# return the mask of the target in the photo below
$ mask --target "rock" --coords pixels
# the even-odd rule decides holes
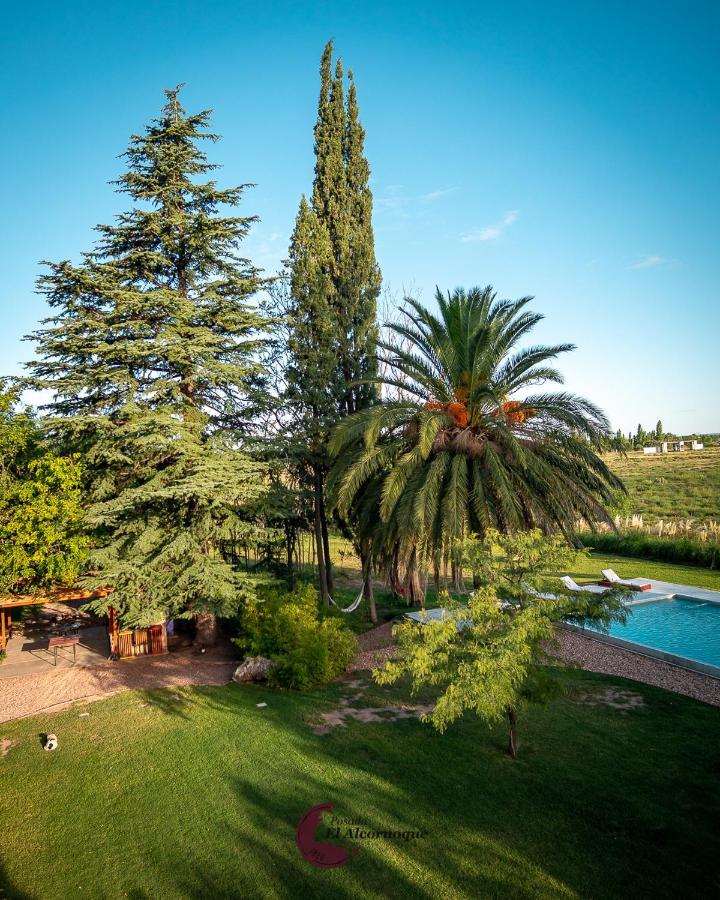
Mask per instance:
[[[273,661],[261,656],[255,657],[248,657],[238,666],[233,675],[232,680],[237,683],[265,680],[269,672],[276,665]]]

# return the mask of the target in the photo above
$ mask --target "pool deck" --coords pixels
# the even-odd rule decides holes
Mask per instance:
[[[708,602],[720,604],[720,591],[650,579],[646,579],[651,585],[651,590],[634,592],[633,604],[640,602],[649,602],[653,600],[668,599],[678,596],[704,602]]]

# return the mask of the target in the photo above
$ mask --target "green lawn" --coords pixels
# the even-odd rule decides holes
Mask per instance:
[[[5,897],[173,898],[178,897],[444,897],[701,897],[719,892],[720,710],[692,700],[618,679],[573,672],[566,675],[570,695],[545,708],[534,708],[521,717],[521,757],[513,762],[503,752],[505,734],[470,718],[440,735],[415,720],[350,725],[318,737],[304,721],[337,704],[343,683],[308,695],[283,694],[252,686],[125,694],[85,707],[0,726],[0,738],[15,742],[0,762],[2,790],[1,875]],[[428,836],[413,842],[384,839],[359,841],[360,853],[340,870],[318,870],[300,858],[293,839],[297,821],[305,809],[330,800],[337,814],[376,828],[428,831]],[[642,695],[644,707],[623,710],[587,702],[610,685]],[[370,685],[360,704],[378,706],[406,699],[400,687],[390,691]],[[38,734],[51,730],[59,736],[59,751],[43,752]]]
[[[602,578],[602,569],[612,568],[623,578],[641,577],[720,590],[720,571],[694,566],[640,559],[612,554],[593,552],[587,560],[579,555],[570,573],[574,578],[592,581]]]

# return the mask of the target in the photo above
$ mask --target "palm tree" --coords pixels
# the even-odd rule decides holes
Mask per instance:
[[[363,518],[367,534],[375,532],[376,553],[400,557],[413,568],[419,552],[437,565],[464,533],[483,535],[491,527],[505,533],[537,527],[548,533],[559,530],[571,540],[575,523],[581,518],[590,525],[611,521],[606,508],[622,485],[596,453],[610,426],[603,412],[587,400],[565,392],[529,392],[564,379],[552,364],[557,356],[574,349],[572,344],[518,348],[542,317],[526,308],[532,298],[498,301],[492,287],[436,295],[439,318],[413,299],[406,299],[401,323],[386,324],[390,339],[379,344],[384,353],[382,373],[377,380],[382,387],[382,402],[343,420],[332,437],[331,450],[335,460],[330,482],[339,514]]]

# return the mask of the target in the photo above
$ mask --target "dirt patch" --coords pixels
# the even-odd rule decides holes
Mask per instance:
[[[231,648],[220,646],[202,655],[189,652],[146,657],[92,667],[76,666],[61,668],[48,673],[15,676],[3,679],[0,706],[0,722],[22,718],[42,712],[47,713],[56,711],[78,702],[92,702],[125,690],[147,690],[157,688],[177,688],[190,685],[222,685],[230,681],[236,664]]]
[[[344,681],[345,694],[339,698],[339,707],[321,714],[313,721],[307,723],[316,735],[324,735],[338,727],[346,727],[348,721],[352,720],[364,723],[397,721],[402,719],[417,718],[432,711],[433,705],[415,705],[359,706],[351,705],[362,699],[368,685],[366,681],[355,678]]]
[[[14,741],[5,737],[0,740],[0,758],[4,757],[8,754],[10,750],[14,745]]]
[[[353,707],[341,701],[340,707],[320,715],[317,721],[309,725],[316,735],[325,735],[337,727],[345,727],[350,719],[364,723],[397,721],[403,719],[418,718],[433,711],[433,705],[420,705],[412,706],[408,705],[375,707]]]
[[[644,697],[632,691],[616,688],[607,688],[601,690],[577,693],[571,698],[574,702],[591,706],[603,706],[624,711],[639,709],[645,706]]]

